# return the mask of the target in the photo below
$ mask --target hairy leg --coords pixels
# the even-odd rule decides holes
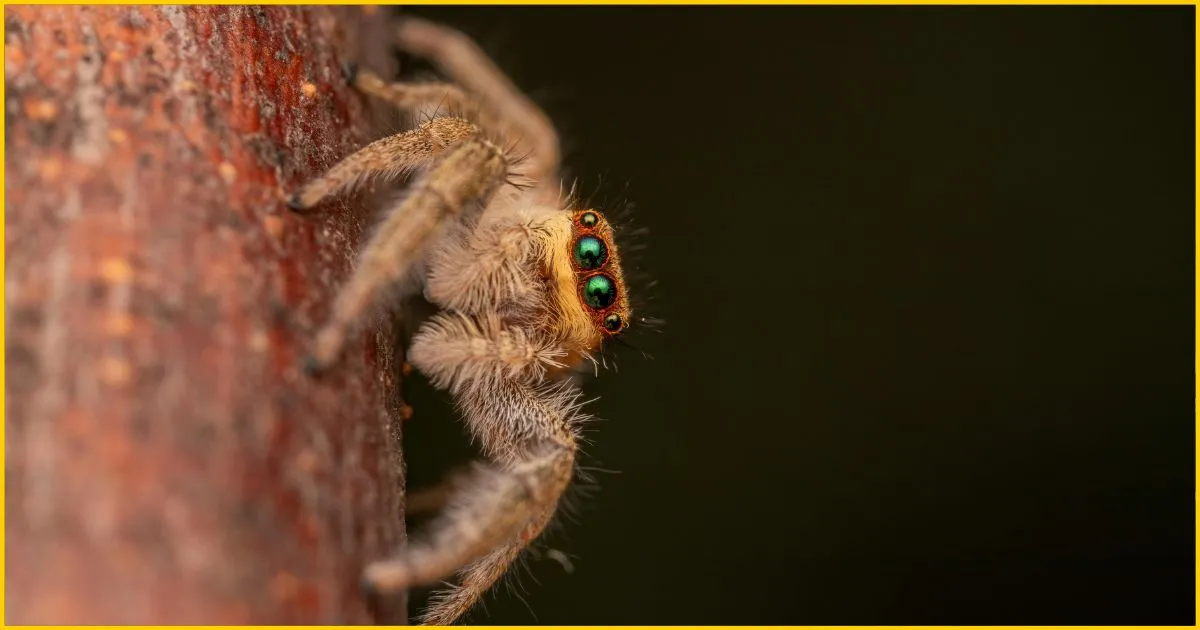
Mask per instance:
[[[522,535],[538,516],[552,512],[573,474],[575,445],[542,441],[527,445],[528,459],[499,467],[481,466],[455,495],[445,512],[391,559],[369,565],[364,572],[364,580],[367,586],[378,592],[392,592],[445,579],[512,540],[524,540]],[[472,587],[482,592],[497,578],[502,569],[485,584],[476,578]],[[463,574],[464,586],[471,577]]]
[[[448,153],[412,187],[410,194],[388,212],[386,219],[364,249],[360,262],[347,284],[338,295],[330,321],[318,335],[314,354],[308,368],[318,371],[332,363],[338,356],[351,329],[363,314],[377,299],[383,289],[403,277],[420,254],[422,246],[447,217],[457,217],[467,204],[488,199],[505,179],[509,165],[502,151],[492,143],[475,136],[465,140]]]
[[[465,567],[460,573],[461,578],[458,584],[436,593],[431,597],[428,607],[418,619],[422,625],[448,625],[460,618],[486,593],[488,589],[502,578],[521,553],[542,531],[554,513],[547,512],[536,516],[517,536]]]
[[[529,210],[501,215],[502,211],[492,208],[488,217],[478,225],[463,224],[456,227],[429,258],[425,292],[430,300],[443,307],[472,314],[490,312],[509,306],[519,306],[528,312],[536,308],[543,282],[540,271],[538,253],[546,248],[551,234],[546,228],[546,211]]]
[[[458,485],[455,481],[458,475],[452,474],[448,478],[435,485],[415,490],[406,491],[405,504],[405,516],[410,517],[427,515],[442,511],[446,506],[453,494],[454,488]]]
[[[513,129],[527,145],[530,154],[528,165],[523,174],[536,182],[548,192],[556,196],[561,156],[558,136],[545,113],[518,89],[511,81],[468,37],[457,31],[419,18],[406,17],[401,20],[396,36],[400,46],[410,52],[430,59],[455,81],[492,110],[498,119],[509,121]]]
[[[497,317],[485,315],[473,317],[459,313],[443,313],[435,316],[415,335],[408,350],[408,360],[432,381],[436,387],[447,389],[457,395],[470,394],[497,381],[508,380],[528,381],[541,379],[548,370],[563,367],[559,361],[567,355],[552,339],[532,334],[521,328],[503,326]]]
[[[489,110],[457,86],[449,83],[439,82],[387,82],[371,71],[353,67],[348,70],[351,74],[353,84],[359,91],[382,100],[400,109],[409,111],[427,108],[434,108],[451,116],[464,118],[475,121],[483,128],[490,131],[503,131],[495,117],[488,114]]]
[[[384,176],[393,177],[405,171],[427,164],[447,149],[478,133],[478,129],[472,124],[463,119],[448,117],[431,119],[415,129],[384,138],[368,145],[344,159],[321,176],[309,182],[287,200],[289,207],[298,211],[313,207],[325,198],[356,186],[372,176]]]
[[[573,476],[578,425],[582,420],[578,391],[568,383],[545,383],[541,374],[561,356],[562,350],[515,327],[503,327],[497,319],[447,313],[436,316],[414,337],[408,359],[438,386],[453,391],[470,429],[495,464],[479,468],[472,476],[453,476],[448,485],[433,488],[430,498],[448,505],[440,517],[394,559],[368,567],[365,582],[379,590],[390,591],[440,580],[457,571],[460,584],[435,597],[425,619],[428,624],[447,624],[460,616],[500,577],[515,558],[545,527]]]

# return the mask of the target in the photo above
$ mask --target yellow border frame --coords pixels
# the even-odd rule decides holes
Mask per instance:
[[[594,0],[590,2],[563,0],[522,0],[514,3],[501,0],[427,0],[418,4],[449,5],[629,5],[662,4],[695,5],[737,5],[744,4],[767,5],[913,5],[930,6],[953,5],[1064,5],[1088,6],[1103,5],[1197,5],[1196,0],[1162,0],[1151,2],[1132,2],[1116,0],[1050,2],[1038,0],[976,0],[972,1],[930,0],[907,2],[900,0],[855,1],[826,0],[815,2],[794,2],[787,0],[758,0],[751,2],[730,2],[726,0],[662,0],[652,1],[626,0]],[[102,1],[85,3],[62,0],[19,2],[2,1],[3,5],[107,4],[120,5],[159,5],[172,4],[195,5],[347,5],[392,4],[373,2],[350,2],[341,0],[282,2],[275,0],[260,0],[256,2],[229,0],[172,3],[143,1],[121,2]],[[1196,175],[1195,204],[1200,204],[1200,150],[1200,109],[1197,109],[1194,148]],[[1094,626],[894,626],[898,628],[926,628],[965,627],[1000,630],[1010,628],[1089,628]],[[1200,335],[1200,318],[1197,318],[1193,349],[1196,366],[1194,377],[1196,392],[1200,392],[1200,356],[1197,352]],[[1196,86],[1200,85],[1200,22],[1197,20],[1194,42]],[[0,353],[6,346],[6,310],[0,312]],[[0,585],[5,583],[5,546],[0,546]],[[871,628],[877,626],[802,626],[823,630],[843,630],[847,628]],[[1197,527],[1194,566],[1200,568],[1200,528]],[[7,413],[6,386],[0,393],[0,418]],[[1196,410],[1196,447],[1200,453],[1200,405]],[[5,485],[0,483],[0,517],[4,517],[7,505],[4,499]],[[340,626],[256,626],[260,627],[329,629]],[[0,151],[5,149],[6,129],[0,124]],[[5,383],[6,358],[0,362],[0,381]],[[0,274],[6,278],[6,256],[0,256]],[[5,224],[0,224],[0,252],[4,249]],[[1200,212],[1196,215],[1196,243],[1200,243]],[[1200,457],[1196,457],[1196,474],[1197,488],[1200,488]],[[0,590],[0,611],[6,611],[4,599],[8,589]],[[1200,302],[1200,282],[1194,288],[1194,306]],[[5,445],[6,422],[0,429],[0,446]],[[4,540],[5,519],[0,518],[0,540]],[[1200,255],[1195,260],[1196,277],[1200,279]],[[0,175],[0,191],[4,191],[6,169]],[[5,102],[5,87],[0,83],[0,103]],[[1194,106],[1200,103],[1200,87],[1196,87]],[[220,626],[172,626],[180,628],[215,628]],[[0,300],[5,297],[6,282],[0,285]],[[1197,628],[1193,626],[1152,626],[1159,628]],[[69,626],[13,626],[11,627],[52,628]],[[1200,604],[1196,604],[1195,619],[1200,620]],[[0,38],[0,58],[4,53],[4,40]],[[621,628],[650,628],[656,626],[621,626]],[[522,626],[494,626],[499,629],[526,627]],[[1145,626],[1104,626],[1119,628],[1137,628]],[[97,628],[122,628],[126,626],[93,626]],[[691,628],[695,626],[661,626],[668,628]],[[547,628],[569,628],[565,626],[543,626]],[[600,628],[606,626],[582,626]]]

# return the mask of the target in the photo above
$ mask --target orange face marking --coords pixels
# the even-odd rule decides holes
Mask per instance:
[[[616,335],[628,326],[630,310],[618,253],[613,240],[612,229],[603,215],[595,210],[589,209],[575,212],[572,219],[571,264],[576,274],[579,299],[591,316],[596,329],[606,336]]]

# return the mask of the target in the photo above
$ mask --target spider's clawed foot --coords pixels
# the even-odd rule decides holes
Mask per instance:
[[[316,346],[310,355],[303,360],[302,369],[305,374],[314,377],[318,377],[322,375],[339,360],[344,343],[344,337],[340,330],[331,327],[325,329],[318,334]]]
[[[286,206],[293,212],[303,212],[308,209],[308,206],[304,205],[301,195],[297,192],[288,196],[285,201]]]
[[[377,597],[400,592],[411,586],[408,573],[405,569],[404,564],[396,561],[384,561],[369,564],[363,571],[360,581],[360,587],[366,596]]]
[[[327,366],[323,365],[318,359],[311,355],[305,357],[301,364],[301,368],[304,374],[311,377],[319,377],[326,372]]]
[[[344,79],[349,85],[354,86],[359,73],[359,63],[352,61],[347,61],[342,64],[342,71]]]
[[[327,194],[319,185],[315,186],[311,183],[303,187],[288,194],[284,200],[285,204],[292,213],[303,214],[315,207],[323,201]]]

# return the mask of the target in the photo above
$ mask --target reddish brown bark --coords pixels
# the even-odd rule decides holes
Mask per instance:
[[[364,333],[340,368],[318,382],[303,376],[298,364],[349,268],[366,220],[360,202],[330,204],[323,217],[288,215],[279,196],[370,139],[367,102],[344,86],[340,66],[351,58],[379,68],[390,46],[383,20],[354,9],[307,7],[6,7],[6,269],[7,365],[6,622],[15,624],[358,623],[372,620],[356,586],[362,565],[396,548],[403,536],[398,424],[401,415],[391,334]]]

